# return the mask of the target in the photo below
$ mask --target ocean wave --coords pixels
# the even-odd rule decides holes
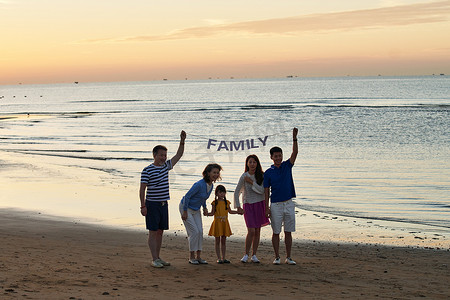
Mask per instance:
[[[446,109],[450,108],[450,105],[444,104],[418,104],[410,105],[412,104],[398,105],[399,104],[393,105],[368,105],[346,104],[335,104],[337,105],[329,104],[305,104],[304,107],[313,107],[322,108],[320,107],[329,108],[336,108],[334,107],[343,108],[364,108],[373,109],[394,108],[412,108],[410,109],[419,108],[441,108]]]
[[[70,167],[75,168],[79,168],[93,170],[103,172],[112,175],[116,176],[120,176],[122,178],[132,178],[135,176],[129,175],[125,175],[124,172],[117,169],[109,168],[100,168],[87,166],[75,165],[67,165]]]
[[[235,104],[234,104],[227,106],[207,108],[207,107],[190,108],[178,110],[170,109],[157,110],[158,112],[175,111],[195,112],[210,111],[222,111],[245,110],[277,110],[290,109],[294,108],[294,105],[272,105],[256,104],[240,106]]]
[[[357,104],[342,104],[320,103],[314,103],[309,102],[305,103],[298,103],[274,105],[257,104],[238,106],[240,105],[235,104],[227,106],[217,107],[187,107],[152,109],[153,112],[161,113],[172,112],[182,113],[185,112],[211,112],[223,111],[256,110],[271,110],[275,111],[286,110],[299,110],[307,108],[348,108],[385,109],[442,109],[446,110],[450,108],[450,105],[442,104],[418,104],[410,105],[412,104],[404,105],[369,105],[365,104],[361,105]]]
[[[240,109],[245,110],[253,110],[251,109],[257,110],[261,110],[265,109],[272,110],[276,110],[291,109],[295,107],[292,105],[288,105],[284,104],[280,105],[258,105],[254,104],[256,105],[249,105],[240,107]]]
[[[32,120],[38,118],[52,117],[65,118],[83,118],[98,115],[138,113],[140,112],[145,113],[150,110],[154,113],[172,113],[209,112],[215,112],[222,111],[226,112],[239,111],[271,111],[296,110],[316,108],[318,109],[325,108],[350,108],[379,109],[438,109],[447,110],[450,108],[450,104],[429,104],[421,103],[400,105],[402,104],[370,104],[366,103],[362,104],[354,103],[334,103],[326,101],[321,102],[317,101],[305,101],[301,102],[297,102],[274,104],[253,104],[221,103],[215,106],[210,104],[207,106],[204,104],[178,105],[174,104],[162,106],[157,105],[146,108],[128,107],[117,107],[118,109],[99,111],[74,111],[50,112],[34,111],[14,113],[0,116],[0,121],[7,121],[17,119],[39,122],[43,120]],[[115,102],[134,102],[142,100],[115,100]],[[99,102],[97,101],[80,101],[78,102],[90,103]]]
[[[37,155],[44,156],[53,157],[72,158],[77,159],[96,160],[105,161],[110,160],[133,161],[149,161],[149,158],[129,157],[123,157],[101,156],[84,156],[72,154],[69,152],[80,153],[76,151],[66,151],[69,153],[65,154],[62,154],[63,151],[60,152],[56,151],[57,152],[53,151],[55,153],[48,153],[39,151],[29,150],[3,150],[6,151],[13,152],[17,153],[33,155]],[[84,153],[88,152],[89,151],[84,151]],[[80,150],[81,153],[84,150]]]
[[[340,210],[336,208],[319,206],[312,206],[295,203],[296,207],[308,211],[318,213],[329,214],[337,216],[368,220],[375,220],[382,221],[403,223],[407,224],[420,225],[424,225],[439,228],[443,228],[450,229],[450,223],[446,220],[420,220],[409,218],[384,217],[369,215],[365,215],[361,212],[352,211],[346,210]]]
[[[148,101],[150,100],[126,99],[113,99],[109,100],[83,100],[69,101],[69,103],[112,103],[135,102],[139,102]]]
[[[53,152],[60,153],[58,152],[67,153],[72,153],[70,152],[77,153],[84,153],[89,151],[87,150],[66,150],[48,149],[34,149],[30,150],[22,149],[2,149],[3,151],[16,152]]]
[[[426,203],[421,203],[421,205],[425,206],[429,206],[439,208],[443,208],[450,209],[450,204],[437,202],[424,202]]]
[[[388,105],[348,104],[339,104],[306,102],[304,103],[283,104],[275,105],[256,104],[239,106],[240,105],[235,104],[227,106],[217,107],[197,107],[173,108],[153,109],[152,112],[197,112],[220,111],[252,110],[291,110],[309,108],[356,108],[379,109],[393,108],[406,109],[449,109],[450,105],[444,104],[422,104]]]

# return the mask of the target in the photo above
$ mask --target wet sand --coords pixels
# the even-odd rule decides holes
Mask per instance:
[[[205,236],[203,256],[211,263],[199,266],[189,265],[187,261],[188,249],[186,238],[182,231],[164,235],[162,258],[173,263],[170,267],[155,269],[150,266],[151,257],[147,245],[147,232],[143,230],[128,230],[83,224],[69,219],[58,219],[31,212],[3,209],[0,213],[0,251],[1,255],[0,270],[0,294],[2,299],[106,299],[110,298],[137,299],[320,299],[340,298],[361,299],[412,299],[417,298],[446,299],[450,298],[450,251],[444,250],[347,244],[294,241],[292,257],[299,263],[295,266],[284,265],[272,266],[273,252],[270,242],[264,240],[258,251],[261,264],[239,263],[243,253],[244,242],[238,237],[230,237],[227,244],[227,256],[233,262],[228,265],[215,264],[214,243],[212,238]]]

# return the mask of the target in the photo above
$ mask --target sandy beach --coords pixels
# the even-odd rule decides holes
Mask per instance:
[[[150,255],[146,244],[147,234],[145,230],[127,230],[83,224],[69,219],[59,219],[32,212],[5,209],[0,211],[1,260],[0,284],[2,299],[101,299],[105,298],[142,299],[262,299],[270,298],[285,299],[321,299],[340,298],[363,299],[411,299],[415,298],[448,299],[450,295],[450,251],[443,250],[310,242],[294,242],[293,257],[298,261],[296,266],[283,265],[275,266],[271,264],[273,257],[271,245],[268,241],[263,241],[258,252],[261,264],[243,264],[238,261],[242,257],[243,241],[237,237],[231,237],[227,244],[228,257],[233,262],[229,265],[219,265],[215,263],[213,238],[205,237],[204,256],[210,263],[202,266],[189,265],[187,261],[187,240],[182,232],[164,236],[162,253],[164,258],[173,264],[169,267],[155,269],[150,266]]]

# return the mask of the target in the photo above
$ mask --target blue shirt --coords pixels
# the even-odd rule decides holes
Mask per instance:
[[[292,198],[296,197],[295,189],[293,181],[292,173],[292,169],[293,165],[289,159],[281,163],[280,167],[275,167],[273,164],[264,174],[264,188],[271,188],[271,202],[273,203],[286,201]]]
[[[208,192],[208,186],[205,180],[201,179],[193,185],[183,198],[182,198],[181,202],[183,205],[183,209],[185,212],[189,208],[196,211],[200,209],[200,207],[206,208],[206,201],[209,197],[213,188],[212,184]]]

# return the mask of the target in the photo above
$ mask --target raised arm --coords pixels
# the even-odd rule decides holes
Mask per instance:
[[[186,137],[186,133],[183,129],[180,134],[180,143],[177,152],[173,158],[171,159],[172,163],[172,167],[173,166],[179,161],[182,156],[184,152],[184,146]]]
[[[295,128],[293,130],[293,150],[290,159],[291,164],[294,165],[296,159],[298,154],[298,143],[297,138],[298,130],[299,129]]]

